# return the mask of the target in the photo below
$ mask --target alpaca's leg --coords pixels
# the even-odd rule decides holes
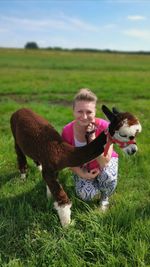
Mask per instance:
[[[15,141],[15,148],[17,156],[18,166],[21,174],[21,178],[24,179],[26,178],[27,167],[27,163],[25,155],[23,153],[20,148]]]
[[[42,166],[38,161],[34,161],[39,171],[42,171]]]
[[[54,206],[58,213],[62,226],[66,226],[67,225],[71,222],[71,217],[70,219],[71,213],[71,204],[69,199],[62,187],[57,180],[57,173],[55,172],[50,168],[43,168],[42,172],[44,180],[45,180],[51,193],[54,198],[55,202],[54,201]]]
[[[48,199],[50,199],[52,196],[52,194],[48,185],[46,185],[46,194]],[[56,180],[58,176],[58,172],[55,172],[55,174]]]
[[[46,191],[47,197],[49,200],[52,196],[51,192],[47,184],[46,186]]]
[[[58,205],[58,202],[54,202],[54,206],[58,213],[59,218],[62,226],[64,227],[70,224],[71,222],[71,206],[72,206],[70,202],[70,204]]]

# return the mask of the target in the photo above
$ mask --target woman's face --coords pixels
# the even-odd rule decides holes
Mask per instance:
[[[95,102],[83,101],[76,101],[75,104],[73,111],[73,114],[75,119],[80,126],[88,126],[90,122],[95,122],[96,108],[96,104]]]

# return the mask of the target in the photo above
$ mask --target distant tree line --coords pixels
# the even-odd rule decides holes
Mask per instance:
[[[70,49],[58,47],[57,46],[55,47],[39,48],[38,44],[35,42],[27,42],[24,47],[26,49],[39,49],[46,50],[63,51],[67,51],[88,52],[109,53],[117,53],[134,54],[150,54],[150,51],[123,51],[107,49],[100,49],[84,48],[78,48]]]

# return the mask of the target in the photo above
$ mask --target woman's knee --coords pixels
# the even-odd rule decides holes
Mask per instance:
[[[76,189],[76,193],[79,198],[85,201],[89,201],[93,199],[98,192],[98,188],[96,191],[95,188],[93,189],[88,190],[90,189],[88,188],[79,188],[81,189],[77,188]]]
[[[109,181],[107,182],[111,181],[116,180],[118,175],[118,168],[117,166],[114,168],[107,167],[102,170],[100,177],[97,177],[100,179],[98,180]]]
[[[104,176],[104,180],[108,183],[110,183],[115,180],[116,182],[117,178],[117,173],[116,172],[112,173],[108,172],[110,171],[107,172],[107,170],[105,171],[104,172],[102,175],[103,178]]]
[[[117,179],[115,180],[110,181],[106,183],[105,184],[105,185],[100,188],[101,192],[105,192],[105,195],[109,196],[108,197],[113,194],[116,188],[117,184]]]

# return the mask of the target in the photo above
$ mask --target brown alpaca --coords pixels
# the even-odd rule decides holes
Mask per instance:
[[[10,122],[13,135],[14,136],[15,146],[19,168],[22,176],[25,176],[27,168],[26,156],[32,158],[36,164],[42,166],[42,175],[55,201],[54,205],[58,213],[62,225],[64,226],[70,223],[71,209],[70,211],[71,204],[69,198],[57,179],[58,175],[58,171],[66,167],[72,167],[79,166],[92,160],[104,152],[104,148],[106,144],[114,143],[118,143],[123,148],[126,153],[131,155],[137,151],[137,147],[134,139],[137,133],[141,131],[141,126],[136,117],[129,113],[121,113],[114,109],[112,113],[106,106],[102,106],[102,110],[110,121],[109,127],[107,132],[102,132],[94,141],[83,147],[74,147],[64,142],[58,132],[43,118],[29,109],[23,108],[18,110],[12,114]]]

